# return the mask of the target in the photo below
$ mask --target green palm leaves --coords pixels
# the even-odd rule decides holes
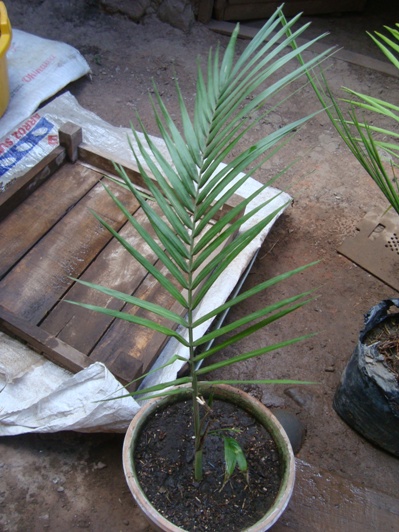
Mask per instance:
[[[397,213],[399,213],[399,189],[395,172],[398,167],[399,148],[397,127],[399,120],[399,106],[352,90],[348,88],[343,88],[349,97],[341,100],[350,106],[347,115],[336,100],[325,83],[326,91],[314,85],[315,89],[336,129],[353,154],[378,186]],[[369,34],[371,38],[396,68],[399,68],[399,61],[396,55],[399,51],[399,30],[385,27],[390,34],[390,38],[376,31],[375,35]],[[385,123],[392,124],[392,128],[378,125],[378,121]],[[368,118],[360,118],[360,113]]]
[[[121,301],[145,309],[150,318],[85,304],[86,308],[151,328],[177,340],[189,350],[189,362],[192,373],[188,379],[195,389],[197,375],[263,354],[299,339],[282,342],[273,346],[266,346],[201,370],[195,369],[198,363],[305,304],[310,293],[289,298],[253,312],[247,316],[195,340],[194,329],[207,321],[212,321],[218,314],[258,294],[272,285],[300,272],[302,268],[266,281],[198,317],[195,313],[215,283],[240,253],[263,231],[281,208],[264,217],[261,210],[272,200],[260,200],[265,189],[284,169],[253,193],[226,208],[252,173],[277,152],[293,132],[308,120],[310,115],[285,125],[240,151],[240,143],[251,129],[270,112],[286,102],[286,96],[276,103],[276,95],[321,61],[330,51],[313,56],[301,65],[294,61],[298,53],[311,49],[316,39],[296,48],[294,39],[304,32],[307,25],[291,33],[291,28],[298,22],[298,16],[287,23],[279,8],[236,60],[239,27],[235,30],[223,55],[218,49],[209,52],[204,73],[198,65],[197,91],[192,117],[177,84],[176,88],[180,111],[178,128],[155,86],[152,103],[155,120],[166,151],[160,151],[138,116],[138,124],[143,133],[141,138],[133,128],[131,148],[147,192],[134,185],[120,166],[116,168],[123,184],[136,198],[151,224],[152,233],[140,225],[109,188],[108,193],[155,255],[162,267],[156,267],[108,224],[106,220],[93,213],[100,222],[120,243],[172,296],[183,311],[170,310],[109,288],[83,283]],[[225,335],[230,335],[219,345],[197,355],[196,349]],[[161,316],[171,322],[171,326],[160,325],[151,315]]]
[[[397,28],[399,28],[399,23],[395,23],[396,29],[385,26],[383,27],[392,35],[387,36],[379,32],[375,32],[375,36],[369,33],[368,34],[373,40],[380,49],[392,63],[395,67],[399,69],[399,61],[393,52],[399,53],[399,32]]]

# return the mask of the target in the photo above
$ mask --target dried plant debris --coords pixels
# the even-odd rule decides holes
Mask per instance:
[[[367,345],[371,345],[378,342],[378,350],[385,359],[385,364],[396,376],[399,383],[399,314],[394,314],[372,329],[365,337],[364,342]]]

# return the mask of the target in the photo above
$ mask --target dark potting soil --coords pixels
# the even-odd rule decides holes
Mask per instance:
[[[252,525],[262,517],[273,503],[279,490],[282,465],[277,448],[269,433],[251,416],[235,406],[223,401],[213,401],[211,417],[211,431],[233,427],[240,429],[240,433],[230,434],[238,441],[246,456],[249,472],[249,484],[238,468],[224,487],[224,450],[222,437],[208,433],[204,449],[204,479],[200,482],[195,482],[193,475],[193,459],[194,449],[191,400],[169,406],[152,416],[142,432],[135,454],[135,463],[139,481],[148,499],[159,512],[176,525],[188,531],[240,531]]]
[[[386,319],[381,323],[374,327],[366,336],[364,341],[366,345],[370,345],[376,342],[379,342],[378,346],[378,350],[384,357],[386,366],[395,374],[399,383],[399,316],[395,313],[393,316]]]

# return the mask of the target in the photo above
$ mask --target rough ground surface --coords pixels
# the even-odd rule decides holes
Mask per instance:
[[[295,203],[278,222],[260,252],[246,283],[246,288],[265,278],[317,259],[322,260],[316,267],[274,288],[251,304],[251,308],[300,291],[317,288],[318,298],[304,309],[248,340],[245,348],[253,348],[272,341],[317,331],[318,335],[305,342],[223,373],[227,377],[264,378],[270,377],[304,379],[319,382],[311,387],[255,387],[250,390],[269,406],[287,409],[296,414],[307,429],[306,440],[299,454],[301,459],[363,486],[395,496],[399,487],[399,461],[372,446],[354,433],[337,416],[332,408],[332,398],[342,371],[354,347],[364,312],[381,299],[396,295],[392,289],[338,254],[336,250],[345,238],[355,232],[355,226],[373,206],[385,207],[385,201],[371,181],[350,156],[322,113],[299,132],[290,145],[256,174],[257,179],[264,181],[295,156],[302,157],[296,166],[280,179],[278,186],[294,195]],[[157,134],[147,97],[153,77],[171,110],[176,109],[174,78],[178,78],[189,108],[194,100],[196,57],[205,54],[209,46],[220,42],[223,48],[227,39],[196,23],[189,35],[151,18],[138,25],[121,14],[107,14],[99,10],[94,2],[82,11],[68,9],[68,2],[14,0],[7,5],[13,26],[47,38],[65,41],[79,49],[92,67],[92,80],[83,79],[68,87],[82,105],[115,125],[128,126],[137,109],[151,133]],[[149,531],[130,498],[124,479],[120,460],[122,437],[110,435],[54,434],[3,438],[0,443],[0,529],[6,531],[87,529],[93,531],[115,530]],[[399,18],[398,8],[388,8],[388,2],[370,1],[365,14],[336,17],[313,17],[312,35],[319,28],[333,32],[328,41],[367,54],[370,48],[363,31],[382,28],[383,23],[393,25]],[[331,58],[328,73],[332,89],[337,93],[342,84],[399,104],[398,79]],[[275,112],[252,133],[259,136],[318,107],[310,88],[294,96],[285,113]],[[248,310],[242,304],[229,319],[234,319]]]

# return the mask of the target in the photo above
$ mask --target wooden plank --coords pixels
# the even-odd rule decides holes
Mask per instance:
[[[117,230],[123,225],[126,219],[100,184],[98,184],[62,218],[12,270],[3,279],[0,284],[0,300],[8,310],[34,324],[38,324],[57,302],[72,283],[70,276],[75,277],[79,276],[111,238],[109,232],[101,226],[88,209],[92,209],[103,217]],[[110,184],[117,196],[124,199],[132,211],[139,206],[133,200],[132,196],[119,186]]]
[[[394,67],[391,63],[369,57],[362,54],[343,49],[337,49],[333,56],[336,59],[374,70],[394,77],[399,77],[399,70]],[[229,22],[212,20],[207,25],[208,28],[218,33],[230,36],[235,28],[236,24]],[[259,28],[241,24],[240,28],[239,37],[246,39],[251,39],[258,33]],[[310,48],[315,53],[321,53],[332,47],[321,42],[317,42]],[[298,46],[304,45],[307,41],[300,37],[296,39]]]
[[[0,329],[7,333],[14,335],[25,342],[34,349],[56,364],[61,366],[70,371],[75,373],[89,366],[92,362],[89,358],[65,343],[51,335],[42,329],[11,313],[0,304]]]
[[[114,352],[115,356],[113,359],[112,364],[107,364],[107,367],[112,373],[122,384],[127,385],[127,389],[131,392],[137,389],[137,382],[132,382],[141,377],[144,372],[142,362],[138,359],[133,357],[128,353],[124,352],[116,347]],[[95,360],[92,357],[91,360]]]
[[[64,162],[66,154],[64,148],[59,146],[44,158],[33,168],[28,171],[22,176],[15,180],[8,186],[4,192],[0,193],[0,221],[4,219],[17,206],[53,174]]]
[[[115,177],[117,176],[113,163],[120,164],[124,169],[130,180],[135,184],[141,187],[147,188],[145,185],[143,180],[137,167],[132,163],[128,165],[115,158],[112,161],[101,153],[99,150],[92,146],[85,143],[81,143],[78,150],[79,161],[90,166],[98,171],[104,172],[104,174]],[[156,181],[151,173],[152,181]]]
[[[40,325],[47,331],[80,351],[89,355],[112,322],[113,318],[105,315],[87,310],[61,301],[44,320]],[[111,241],[84,273],[80,278],[85,281],[98,284],[130,294],[134,293],[141,283],[146,271],[122,246],[115,238]],[[64,299],[101,306],[118,310],[122,309],[124,303],[81,285],[76,282],[65,295]],[[139,236],[131,224],[127,223],[122,229],[120,233],[130,244],[147,258],[150,262],[155,263],[156,257],[154,253],[149,247]],[[139,209],[135,214],[135,219],[151,233],[151,228],[143,211]],[[84,328],[80,325],[84,323]]]
[[[115,321],[91,353],[91,358],[103,362],[113,371],[114,365],[118,364],[118,357],[120,352],[125,357],[129,357],[133,360],[138,360],[142,363],[144,372],[150,368],[168,339],[165,335],[141,326],[122,320]],[[158,283],[152,276],[147,275],[134,295],[148,302],[156,303],[164,308],[177,311],[174,298],[165,290]],[[123,311],[145,318],[151,317],[156,322],[165,326],[174,326],[162,317],[157,316],[137,307],[124,306]],[[165,267],[160,270],[166,275]],[[115,351],[115,346],[121,351]]]
[[[83,135],[82,128],[71,122],[66,122],[59,130],[59,141],[60,145],[64,147],[66,151],[66,154],[70,162],[76,162],[78,158],[78,148],[81,143],[83,139]]]
[[[81,351],[107,364],[111,371],[128,382],[137,377],[140,372],[148,370],[167,340],[164,335],[126,322],[115,321],[110,317],[60,302],[40,324],[49,332]],[[81,279],[94,283],[99,284],[128,293],[145,300],[155,302],[167,308],[171,308],[181,314],[184,310],[175,303],[169,293],[162,289],[152,277],[147,275],[145,271],[116,240],[112,240],[85,272]],[[65,298],[114,309],[127,311],[124,304],[94,290],[76,284],[66,293]],[[133,246],[145,255],[147,259],[154,263],[156,259],[155,255],[136,233],[129,223],[120,232]],[[154,234],[144,213],[139,209],[135,214],[136,220],[150,232]],[[142,316],[148,316],[146,312],[137,309],[129,311]],[[215,251],[202,266],[203,268],[219,251]],[[169,326],[173,326],[160,318],[158,322]],[[85,327],[80,326],[84,321]]]
[[[86,193],[98,182],[100,175],[82,166],[69,164],[65,164],[59,170],[28,197],[3,220],[0,225],[0,239],[2,244],[0,250],[0,278],[44,236],[68,211]]]

